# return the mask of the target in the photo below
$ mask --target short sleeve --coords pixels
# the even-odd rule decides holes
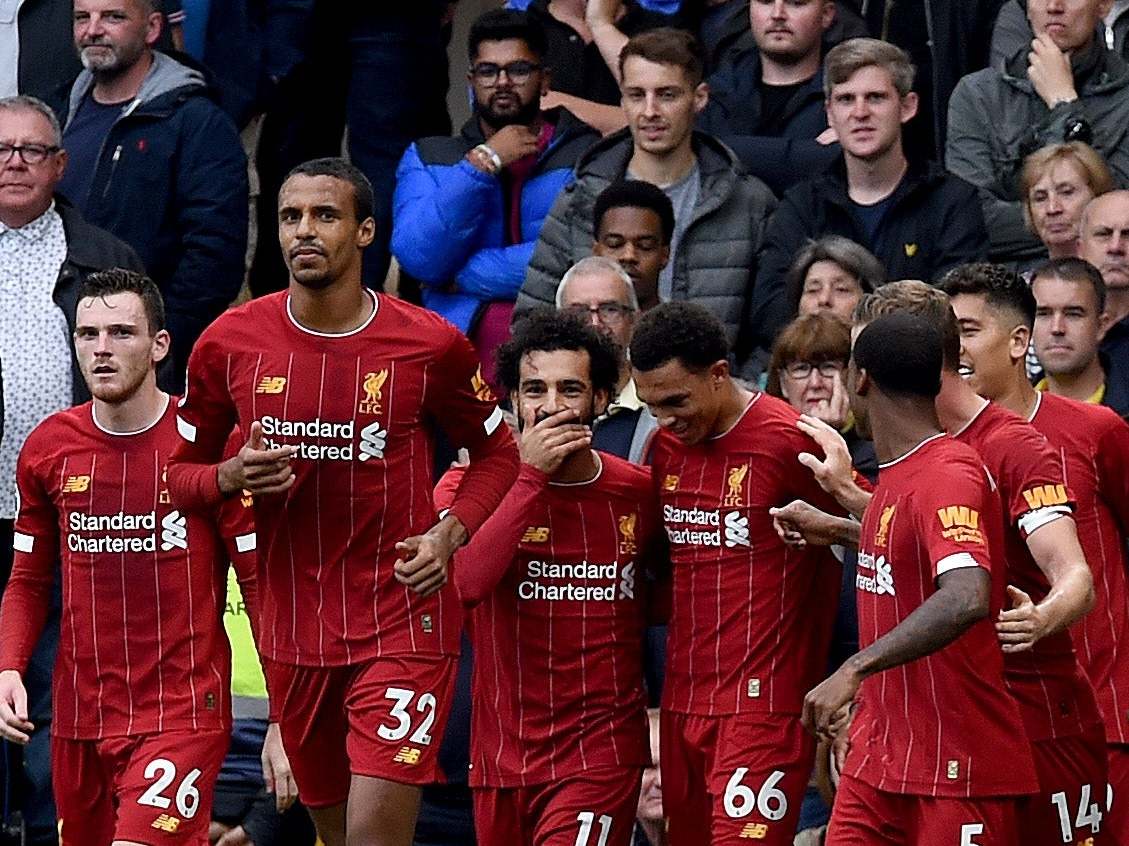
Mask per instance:
[[[1065,483],[1062,465],[1046,439],[1030,426],[1021,427],[1030,431],[1009,431],[1009,448],[1004,456],[1001,471],[1006,477],[999,480],[1001,489],[1008,494],[1006,519],[1018,527],[1024,538],[1039,528],[1063,516],[1070,516],[1073,511],[1072,497]]]
[[[953,570],[970,567],[979,567],[991,571],[992,563],[985,534],[985,525],[999,514],[991,510],[994,504],[985,469],[969,457],[946,456],[942,467],[935,468],[932,478],[917,486],[913,494],[919,537],[931,562],[934,580]]]
[[[429,381],[424,403],[427,410],[449,437],[455,447],[473,448],[489,439],[503,424],[503,415],[491,390],[483,376],[480,362],[476,352],[465,336],[452,328],[450,339],[429,375]]]
[[[176,419],[178,432],[186,443],[194,460],[213,463],[219,460],[236,421],[236,410],[228,389],[228,356],[222,353],[210,336],[212,332],[206,332],[194,348],[189,359],[185,393],[179,402]]]

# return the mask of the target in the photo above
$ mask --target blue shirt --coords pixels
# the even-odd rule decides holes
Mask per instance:
[[[89,93],[82,100],[64,132],[63,145],[68,155],[67,167],[57,190],[85,215],[91,186],[103,146],[111,128],[121,113],[125,103],[103,104],[96,102]]]

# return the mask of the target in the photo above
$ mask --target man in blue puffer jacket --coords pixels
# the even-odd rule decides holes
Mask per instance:
[[[510,314],[544,219],[561,189],[571,180],[573,167],[581,155],[600,135],[565,109],[540,110],[540,97],[549,87],[549,69],[544,66],[545,34],[521,12],[499,9],[487,12],[473,24],[468,42],[474,115],[457,136],[423,138],[409,146],[399,165],[393,205],[392,251],[405,272],[421,282],[424,304],[449,320],[472,339],[490,377],[493,349],[507,337]]]

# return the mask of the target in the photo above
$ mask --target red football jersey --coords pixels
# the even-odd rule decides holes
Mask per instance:
[[[15,525],[15,566],[0,608],[0,668],[25,669],[46,618],[56,567],[61,567],[62,607],[59,646],[53,677],[53,734],[70,739],[94,739],[175,730],[216,730],[230,726],[230,650],[222,621],[229,556],[245,571],[252,570],[255,538],[250,506],[237,497],[224,505],[218,519],[180,513],[170,502],[165,480],[166,460],[179,442],[173,401],[153,426],[128,435],[100,429],[89,403],[51,415],[32,432],[21,451],[16,474],[21,506]]]
[[[432,501],[433,443],[437,423],[456,445],[476,448],[492,438],[510,443],[510,436],[482,375],[473,347],[453,326],[430,312],[384,295],[374,296],[373,317],[352,332],[328,336],[299,326],[290,311],[287,292],[252,301],[221,316],[202,334],[190,358],[187,393],[177,416],[184,440],[173,461],[206,464],[218,462],[224,441],[236,422],[245,433],[258,420],[268,447],[298,446],[292,465],[297,479],[285,495],[256,497],[255,518],[261,543],[258,557],[261,612],[260,650],[273,661],[314,666],[345,665],[392,653],[458,654],[462,612],[451,584],[426,599],[394,579],[395,543],[428,530],[437,521]]]
[[[1028,794],[1036,789],[1034,766],[1018,709],[1003,681],[1003,659],[994,628],[1003,573],[994,572],[985,531],[1001,531],[1000,507],[978,455],[969,447],[938,433],[898,460],[880,466],[879,482],[862,521],[856,581],[860,649],[864,649],[899,625],[935,592],[938,577],[960,567],[982,567],[992,573],[994,586],[990,614],[941,650],[867,678],[860,687],[845,772],[883,791],[939,797],[984,797]]]
[[[824,676],[841,582],[841,567],[828,548],[796,550],[784,546],[774,529],[769,510],[800,498],[828,511],[841,512],[796,457],[803,451],[821,455],[818,446],[795,426],[800,415],[786,403],[767,394],[756,394],[737,423],[726,433],[689,447],[665,430],[657,432],[653,453],[653,480],[657,485],[673,563],[673,602],[668,633],[663,708],[676,712],[706,716],[750,712],[800,714],[804,694]]]
[[[1127,578],[1126,540],[1129,535],[1129,425],[1110,410],[1039,391],[1031,421],[1058,453],[1067,485],[1075,500],[1079,539],[1094,577],[1095,607],[1072,630],[1079,660],[1093,685],[1106,727],[1107,740],[1112,743],[1129,743],[1129,584]]]
[[[1050,585],[1031,554],[1025,540],[1028,534],[1058,517],[1071,514],[1073,510],[1061,463],[1044,437],[1020,417],[993,403],[986,403],[982,409],[954,438],[974,448],[995,481],[1004,517],[1003,552],[1007,583],[1020,588],[1037,603],[1050,591]],[[1005,681],[1020,707],[1027,736],[1032,741],[1081,735],[1101,719],[1091,684],[1080,669],[1068,631],[1042,638],[1031,651],[1004,654]]]
[[[660,528],[648,470],[601,452],[601,470],[593,482],[557,485],[526,464],[502,506],[457,556],[458,582],[462,589],[466,576],[483,582],[483,600],[468,614],[474,651],[472,734],[470,783],[474,786],[521,787],[549,782],[600,767],[648,766],[650,759],[642,664],[647,588],[646,557]]]

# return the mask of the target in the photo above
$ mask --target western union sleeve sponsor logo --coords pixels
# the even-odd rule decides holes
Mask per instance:
[[[1050,485],[1040,485],[1022,492],[1029,509],[1034,510],[1050,506],[1066,504],[1069,500],[1064,484]]]
[[[963,505],[953,505],[938,509],[937,514],[943,528],[942,536],[946,539],[964,543],[983,544],[983,536],[979,529],[980,514],[976,510]]]

